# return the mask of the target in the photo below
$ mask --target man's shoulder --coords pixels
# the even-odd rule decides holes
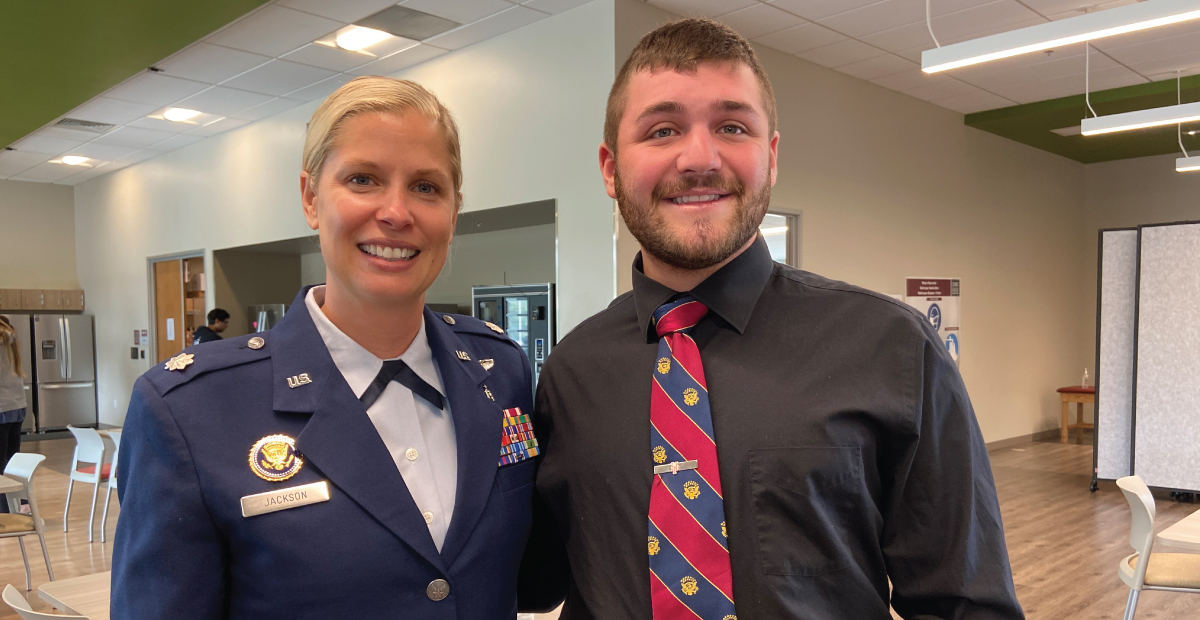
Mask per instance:
[[[585,319],[569,331],[558,344],[559,348],[568,343],[572,346],[611,338],[615,331],[631,325],[636,325],[637,317],[633,293],[630,291],[618,296],[603,310]]]
[[[816,314],[864,325],[872,324],[893,329],[897,328],[929,334],[928,321],[913,307],[888,295],[777,263],[772,272],[772,283],[788,296],[795,295],[799,312],[811,311],[808,316]]]

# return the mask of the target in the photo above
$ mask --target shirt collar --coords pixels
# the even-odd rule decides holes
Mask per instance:
[[[745,330],[753,310],[772,272],[774,264],[764,238],[760,235],[749,248],[695,287],[689,293],[742,334]],[[656,309],[680,293],[644,275],[642,257],[640,251],[633,263],[633,291],[638,321],[643,333],[650,335],[650,324]]]
[[[325,287],[321,285],[310,289],[305,298],[305,303],[314,323],[334,362],[356,396],[361,396],[374,379],[382,367],[383,361],[346,335],[325,316],[322,309]],[[403,361],[422,379],[444,396],[445,390],[435,363],[426,333],[423,315],[418,333],[409,347],[398,359]]]

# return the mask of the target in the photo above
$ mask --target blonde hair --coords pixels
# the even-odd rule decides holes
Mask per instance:
[[[329,154],[335,147],[341,125],[346,119],[359,114],[374,112],[400,115],[409,111],[416,111],[436,123],[443,136],[449,155],[457,207],[462,207],[458,199],[462,184],[461,151],[457,126],[451,113],[434,94],[415,82],[380,76],[363,76],[346,83],[333,93],[318,107],[308,125],[302,155],[302,166],[315,183]]]
[[[10,369],[13,374],[19,377],[25,377],[22,367],[22,359],[19,344],[16,337],[16,332],[9,321],[6,317],[0,316],[0,348],[7,349],[11,365]]]

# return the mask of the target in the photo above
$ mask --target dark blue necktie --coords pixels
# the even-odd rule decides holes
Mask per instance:
[[[359,398],[365,409],[369,409],[383,392],[391,381],[396,381],[408,388],[415,394],[425,399],[437,409],[443,409],[443,402],[442,395],[433,387],[421,378],[402,360],[383,361],[383,366],[373,381]]]

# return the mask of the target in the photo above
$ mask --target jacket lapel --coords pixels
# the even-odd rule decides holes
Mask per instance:
[[[328,478],[330,482],[437,568],[444,571],[445,565],[434,544],[427,527],[390,454],[370,419],[335,365],[304,303],[307,287],[300,292],[282,321],[269,332],[274,376],[273,401],[275,411],[311,413],[311,418],[296,440],[297,451]],[[307,373],[312,382],[291,388],[288,379]]]
[[[450,404],[455,433],[458,458],[458,484],[453,515],[441,553],[447,565],[451,565],[466,543],[480,518],[491,493],[498,466],[502,432],[502,410],[500,404],[487,397],[484,387],[488,374],[480,365],[475,355],[445,323],[440,316],[426,309],[425,324],[434,358],[441,372]],[[471,360],[465,361],[457,358],[457,351],[469,352]]]

